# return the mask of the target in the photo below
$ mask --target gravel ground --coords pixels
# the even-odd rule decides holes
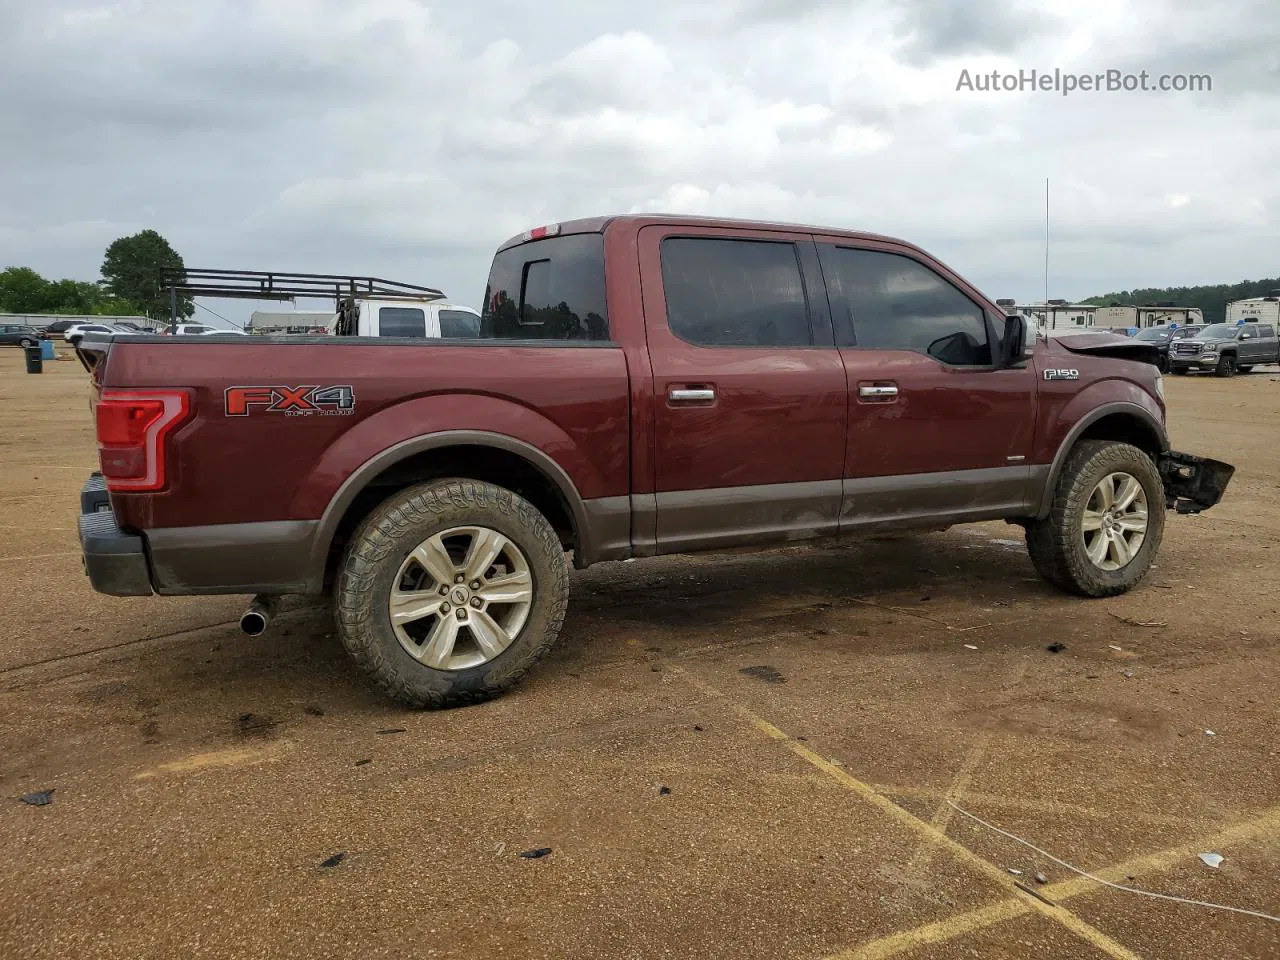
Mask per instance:
[[[381,700],[345,660],[324,607],[293,598],[264,638],[243,638],[235,626],[247,597],[116,599],[94,595],[81,572],[76,539],[77,490],[96,461],[83,371],[73,362],[46,363],[43,376],[26,376],[18,350],[0,352],[0,604],[0,956],[20,958],[322,957],[869,958],[1280,958],[1280,923],[1106,890],[965,816],[947,802],[1113,882],[1280,915],[1280,655],[1275,580],[1280,539],[1280,375],[1267,367],[1234,379],[1169,378],[1171,430],[1176,447],[1233,461],[1239,470],[1223,504],[1201,517],[1171,517],[1158,567],[1136,592],[1092,603],[1062,596],[1036,579],[1014,528],[995,523],[918,536],[599,566],[574,576],[571,612],[558,650],[510,696],[484,706],[438,713],[406,713]],[[18,797],[53,788],[53,804],[31,807]],[[1226,857],[1217,870],[1202,864],[1201,851]],[[1054,905],[1014,888],[1019,879]]]

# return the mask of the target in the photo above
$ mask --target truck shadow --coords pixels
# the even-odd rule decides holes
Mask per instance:
[[[763,552],[699,555],[600,565],[578,575],[574,582],[569,618],[570,627],[579,618],[624,620],[653,627],[708,627],[728,621],[768,617],[772,609],[784,614],[790,608],[907,596],[912,603],[941,590],[954,592],[959,584],[969,591],[1044,595],[1046,590],[1036,578],[1024,549],[1011,532],[998,537],[982,536],[987,531],[971,530],[964,533],[929,534],[830,541]]]

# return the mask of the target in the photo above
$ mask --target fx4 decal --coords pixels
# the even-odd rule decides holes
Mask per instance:
[[[1045,369],[1043,374],[1045,381],[1056,380],[1076,380],[1080,377],[1078,369],[1065,368],[1063,369]]]
[[[231,386],[224,390],[225,415],[229,417],[249,416],[253,412],[275,413],[290,416],[335,416],[352,415],[355,405],[354,388],[349,385],[318,386],[314,385],[289,386],[280,385],[260,385],[256,386]]]

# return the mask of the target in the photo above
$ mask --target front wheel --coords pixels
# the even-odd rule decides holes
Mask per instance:
[[[1027,526],[1026,541],[1033,565],[1046,580],[1066,591],[1093,598],[1122,594],[1137,584],[1149,570],[1162,539],[1164,523],[1164,489],[1153,460],[1139,448],[1114,441],[1082,441],[1072,451],[1057,482],[1049,517],[1033,521]]]
[[[1215,374],[1219,377],[1228,378],[1235,374],[1237,367],[1235,357],[1228,355],[1223,355],[1220,358],[1215,369]]]
[[[559,537],[545,518],[522,497],[492,484],[467,480],[444,480],[419,485],[397,493],[375,510],[352,538],[340,568],[335,591],[336,620],[341,640],[352,657],[385,693],[404,705],[417,708],[436,708],[481,702],[510,688],[549,651],[559,633],[568,603],[568,568]]]
[[[19,344],[21,348],[25,349],[36,346],[36,341],[29,338],[22,338]]]

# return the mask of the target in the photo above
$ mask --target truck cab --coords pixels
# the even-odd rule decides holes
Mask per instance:
[[[480,336],[480,313],[470,307],[440,299],[370,299],[361,298],[353,301],[346,309],[353,311],[353,315],[344,326],[342,309],[333,324],[333,333],[349,330],[351,335],[366,337],[428,339],[474,339]]]

